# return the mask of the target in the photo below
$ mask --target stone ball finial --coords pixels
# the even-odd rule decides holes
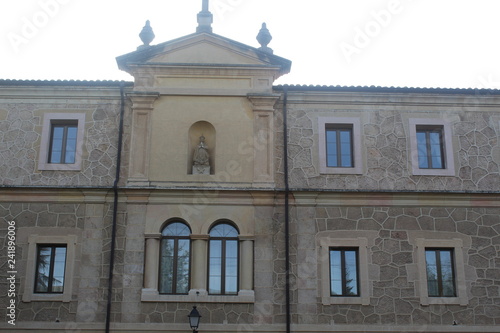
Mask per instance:
[[[150,25],[150,21],[148,20],[147,20],[145,25],[141,31],[139,35],[139,36],[144,44],[143,46],[149,46],[149,45],[152,41],[154,39],[155,35]]]
[[[272,36],[267,28],[266,23],[262,23],[262,26],[257,36],[257,40],[261,46],[259,50],[270,53],[273,53],[273,50],[267,46],[270,42],[272,40]]]

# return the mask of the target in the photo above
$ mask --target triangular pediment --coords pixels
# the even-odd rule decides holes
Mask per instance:
[[[211,65],[248,66],[257,66],[274,67],[279,68],[280,75],[288,73],[292,63],[288,60],[218,35],[211,33],[195,33],[167,42],[153,46],[145,46],[134,52],[117,57],[118,64],[121,69],[130,73],[132,67],[140,67],[154,65],[174,65],[178,64],[187,65]]]

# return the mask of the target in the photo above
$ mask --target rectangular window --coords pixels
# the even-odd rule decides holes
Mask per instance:
[[[455,176],[455,164],[453,154],[454,151],[453,146],[452,127],[450,122],[446,120],[434,118],[409,118],[410,154],[408,154],[410,161],[413,175],[438,176]]]
[[[45,113],[43,121],[38,166],[38,170],[45,170],[76,171],[81,170],[82,166],[83,144],[85,121],[85,113],[76,113],[68,112],[66,113]]]
[[[362,174],[363,172],[361,121],[359,117],[333,117],[318,117],[318,142],[317,146],[318,150],[318,169],[321,174]]]
[[[359,296],[358,252],[358,248],[330,248],[330,292],[331,296]]]
[[[416,130],[418,157],[418,164],[420,169],[445,169],[444,153],[443,132],[443,127],[417,126]]]
[[[37,252],[36,277],[35,278],[35,293],[63,293],[64,289],[64,285],[66,261],[66,245],[38,245]]]
[[[456,297],[455,282],[453,251],[452,249],[431,249],[427,248],[425,252],[426,266],[427,277],[428,295],[430,297]]]
[[[75,164],[75,160],[77,141],[78,123],[77,121],[70,121],[63,123],[58,122],[52,123],[51,130],[51,134],[48,163],[63,164]]]
[[[211,240],[210,245],[209,281],[209,294],[221,294],[232,295],[237,294],[238,290],[238,242],[235,240]]]
[[[354,167],[353,154],[352,125],[340,125],[336,126],[332,125],[328,125],[325,129],[326,139],[327,167],[346,167],[350,168]]]

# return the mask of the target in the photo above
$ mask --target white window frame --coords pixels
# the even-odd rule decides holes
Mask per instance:
[[[419,284],[420,303],[425,306],[433,304],[459,305],[466,306],[468,302],[467,292],[466,288],[463,249],[463,243],[462,239],[432,239],[416,238],[417,252],[417,259]],[[428,293],[426,265],[426,259],[425,254],[426,248],[435,248],[450,249],[454,251],[455,285],[457,296],[455,297],[430,297]]]
[[[319,170],[321,174],[363,174],[362,147],[361,122],[359,118],[353,117],[318,117],[318,131],[319,135],[318,139],[319,155]],[[327,164],[326,139],[326,127],[329,125],[347,125],[352,126],[352,139],[353,159],[354,167],[328,167]]]
[[[57,236],[48,236],[30,235],[28,239],[28,254],[25,280],[22,301],[24,302],[39,301],[56,301],[69,302],[71,301],[75,256],[75,251],[77,240],[77,235]],[[66,245],[66,258],[64,284],[63,293],[34,293],[37,258],[37,250],[38,244]]]
[[[38,170],[48,170],[71,171],[81,171],[83,145],[83,141],[85,122],[85,113],[44,113],[42,132],[38,166]],[[52,124],[56,121],[74,121],[75,119],[78,123],[77,128],[77,139],[75,157],[75,163],[70,164],[66,163],[49,163],[48,161],[51,142],[51,134]]]
[[[450,122],[442,119],[426,118],[410,118],[409,121],[410,147],[410,162],[412,169],[412,174],[415,175],[444,176],[455,176],[455,165],[453,155],[454,150],[453,149],[452,134]],[[417,126],[437,126],[442,127],[443,131],[442,137],[443,141],[443,151],[444,153],[443,160],[445,164],[445,169],[425,169],[419,168],[417,140]]]
[[[340,304],[353,304],[370,305],[369,277],[368,272],[368,239],[363,237],[355,238],[335,238],[325,237],[320,239],[320,264],[322,281],[321,282],[321,296],[323,305]],[[358,266],[359,270],[358,275],[359,280],[360,296],[349,297],[335,296],[331,296],[330,291],[330,249],[333,247],[343,247],[358,248]]]

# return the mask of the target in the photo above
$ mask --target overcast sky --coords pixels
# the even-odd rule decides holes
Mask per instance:
[[[214,0],[210,0],[210,9],[214,17],[213,32],[255,47],[259,46],[255,38],[262,22],[266,22],[273,39],[269,45],[276,54],[292,61],[292,72],[280,79],[274,84],[359,85],[466,88],[471,87],[500,89],[500,0]],[[117,69],[115,57],[135,50],[141,43],[138,35],[148,18],[156,36],[152,45],[193,33],[197,26],[196,15],[201,9],[201,0],[0,0],[0,78],[17,79],[133,80],[131,76]]]

